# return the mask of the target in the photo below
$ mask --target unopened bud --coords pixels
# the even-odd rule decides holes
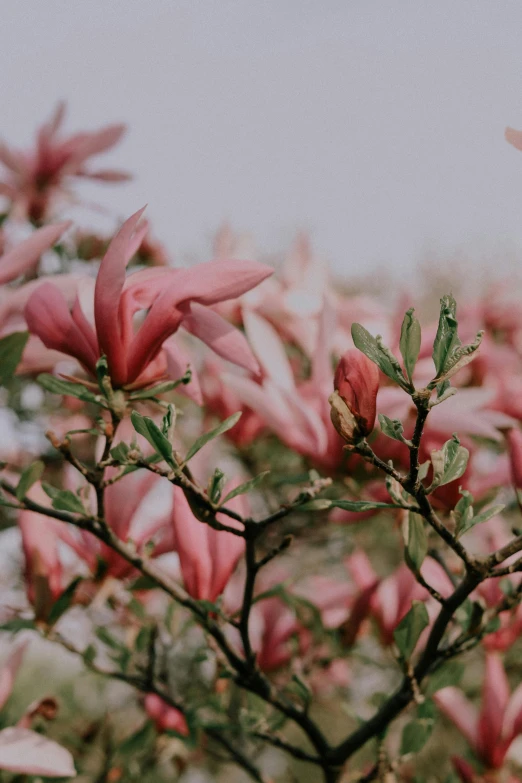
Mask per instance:
[[[369,434],[374,426],[376,414],[376,400],[379,384],[379,371],[376,365],[367,359],[365,355],[356,350],[349,350],[344,354],[339,363],[334,378],[334,392],[329,399],[331,407],[331,417],[334,427],[344,440],[351,443]]]

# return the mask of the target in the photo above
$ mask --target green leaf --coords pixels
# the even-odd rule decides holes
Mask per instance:
[[[239,495],[248,493],[257,487],[271,471],[267,469],[255,477],[239,485],[230,491],[222,501],[222,506],[230,500]]]
[[[428,388],[432,388],[436,385],[440,386],[440,382],[447,380],[472,360],[481,343],[483,332],[478,333],[474,342],[463,346],[458,336],[458,324],[456,318],[456,303],[452,295],[446,295],[441,300],[441,306],[438,329],[433,348],[433,358],[436,370],[436,378],[430,383]],[[443,391],[437,396],[442,397]]]
[[[86,515],[87,513],[80,498],[70,490],[61,490],[42,482],[42,487],[46,493],[52,500],[52,507],[56,510],[64,511]]]
[[[212,503],[217,504],[220,499],[225,481],[225,474],[220,468],[216,468],[209,482],[208,491],[208,495]]]
[[[433,481],[428,491],[432,491],[438,487],[444,485],[461,477],[465,472],[469,458],[469,452],[465,447],[461,446],[458,438],[455,433],[451,440],[447,441],[440,450],[433,451],[431,455],[431,460],[433,467]]]
[[[29,337],[29,332],[24,331],[14,332],[0,339],[0,385],[5,386],[13,377],[20,362],[24,350]]]
[[[82,654],[83,659],[87,666],[93,663],[96,657],[97,651],[95,645],[89,644],[84,650]]]
[[[434,725],[435,713],[433,702],[427,701],[418,706],[417,715],[417,719],[406,725],[403,730],[400,753],[403,755],[412,754],[420,752],[430,737],[432,733]]]
[[[471,493],[465,490],[460,490],[462,497],[458,502],[452,514],[455,521],[455,535],[457,539],[466,533],[476,525],[487,521],[498,514],[504,509],[505,505],[501,504],[494,505],[482,511],[476,515],[472,506],[473,500]]]
[[[404,659],[409,660],[414,650],[422,632],[429,625],[429,616],[425,604],[420,601],[413,601],[411,608],[396,628],[394,632],[394,639],[398,649]]]
[[[401,329],[400,342],[399,346],[409,380],[412,381],[413,372],[419,355],[421,344],[421,329],[419,321],[414,315],[414,309],[410,308],[405,314]]]
[[[453,350],[461,344],[458,335],[458,323],[456,319],[456,301],[452,295],[444,295],[440,301],[441,306],[437,334],[434,342],[432,355],[436,370],[437,377],[441,375],[444,369],[445,365]]]
[[[505,504],[497,504],[486,509],[481,512],[473,517],[472,523],[471,527],[476,525],[487,521],[501,512],[505,508]]]
[[[455,533],[457,538],[473,525],[472,519],[474,514],[473,505],[474,497],[469,491],[460,489],[460,493],[462,496],[457,503],[453,511],[453,516],[456,526]]]
[[[176,465],[172,450],[172,445],[152,419],[148,417],[143,416],[136,411],[132,411],[131,416],[131,421],[136,431],[146,439],[168,464],[175,468]]]
[[[423,518],[419,515],[413,512],[409,512],[408,519],[408,534],[406,548],[406,559],[409,566],[415,573],[419,572],[428,551],[428,541]]]
[[[398,360],[382,343],[380,336],[374,337],[360,324],[354,322],[351,329],[352,338],[356,347],[380,368],[382,372],[394,381],[407,390],[411,390],[411,386],[406,379]]]
[[[327,510],[335,506],[332,500],[324,498],[316,498],[299,505],[299,509],[302,511],[320,511]]]
[[[389,503],[373,501],[359,501],[337,500],[331,500],[331,506],[343,509],[348,511],[359,512],[386,508],[391,509],[397,509],[396,505]]]
[[[152,722],[147,719],[142,727],[119,743],[117,750],[119,754],[125,757],[134,758],[139,754],[144,752],[147,748],[151,748],[154,742],[155,734]]]
[[[129,395],[129,399],[133,401],[151,399],[161,394],[166,393],[175,389],[181,385],[186,385],[190,382],[192,375],[190,368],[187,368],[185,374],[180,378],[174,381],[165,381],[156,385],[155,386],[133,392]]]
[[[112,636],[112,634],[105,627],[101,626],[95,629],[95,633],[98,638],[101,641],[109,647],[120,652],[127,649],[124,644]]]
[[[103,354],[96,363],[96,375],[100,391],[103,395],[110,396],[110,392],[112,392],[112,386],[109,371],[107,357]]]
[[[0,624],[0,631],[3,631],[15,633],[22,630],[35,628],[35,623],[34,619],[26,618],[15,618],[8,620],[4,623]]]
[[[111,457],[116,461],[125,463],[130,449],[129,445],[122,441],[112,448],[110,452]]]
[[[396,419],[392,419],[379,412],[378,416],[380,427],[383,434],[391,438],[400,442],[404,442],[403,429],[402,423]]]
[[[79,576],[74,578],[65,590],[53,605],[50,610],[47,620],[48,625],[53,626],[69,608],[73,600],[75,592],[80,582],[83,581],[83,577]]]
[[[40,374],[37,379],[41,386],[48,391],[60,395],[65,395],[75,397],[83,401],[90,402],[107,406],[101,395],[94,393],[81,384],[61,379],[49,374]]]
[[[239,411],[228,418],[215,428],[196,439],[188,451],[184,461],[186,463],[202,448],[209,442],[232,428],[237,423],[243,413]]]
[[[35,461],[23,471],[19,480],[15,493],[18,500],[22,501],[33,484],[38,481],[43,473],[45,466],[42,461]]]
[[[458,685],[464,673],[464,664],[458,661],[451,660],[439,667],[430,677],[425,692],[427,696],[431,696],[438,691],[446,687]]]

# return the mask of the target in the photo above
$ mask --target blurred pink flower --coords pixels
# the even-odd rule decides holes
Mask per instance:
[[[174,731],[184,736],[188,736],[189,730],[184,715],[180,711],[166,703],[161,697],[156,694],[150,693],[145,696],[144,703],[144,707],[147,714],[154,723],[158,732],[162,732],[170,730]]]
[[[403,563],[390,575],[382,580],[377,576],[365,552],[361,550],[355,552],[344,561],[352,580],[361,592],[373,590],[368,605],[368,615],[373,617],[378,626],[383,644],[388,645],[393,643],[395,629],[411,607],[412,601],[419,600],[429,604],[432,599],[427,590],[419,584],[410,569]],[[426,558],[422,566],[421,572],[426,581],[445,597],[449,596],[453,590],[452,583],[438,564],[430,558]]]
[[[215,352],[253,372],[257,371],[257,364],[243,335],[205,305],[232,298],[255,286],[273,272],[270,268],[254,262],[209,262],[190,269],[164,270],[160,268],[144,270],[125,277],[125,268],[141,242],[147,225],[137,226],[143,210],[140,210],[125,222],[113,239],[101,263],[96,282],[94,297],[95,332],[85,315],[77,298],[71,313],[63,296],[54,285],[45,283],[32,294],[25,308],[25,315],[30,331],[39,336],[45,346],[75,357],[89,374],[94,375],[96,362],[103,353],[107,356],[111,378],[115,387],[140,387],[165,377],[169,352],[176,364],[176,346],[168,345],[162,350],[164,343],[182,325],[210,346]],[[134,332],[134,317],[140,310],[148,310],[142,325]]]
[[[78,133],[65,138],[60,138],[60,132],[65,112],[65,105],[60,103],[50,120],[39,129],[34,149],[27,151],[19,151],[0,142],[0,162],[4,168],[3,180],[0,184],[0,193],[10,201],[16,215],[40,223],[48,219],[59,198],[71,196],[68,186],[71,178],[86,178],[106,182],[120,182],[128,179],[130,175],[114,170],[89,170],[86,166],[89,159],[110,149],[120,140],[126,128],[121,124],[108,126],[98,131]]]
[[[500,769],[503,765],[512,742],[522,731],[522,685],[518,686],[512,695],[499,653],[489,652],[486,656],[486,669],[483,683],[481,708],[478,712],[458,688],[450,687],[439,691],[434,697],[438,706],[462,733],[481,762],[490,770]]]
[[[28,599],[34,608],[36,620],[45,620],[52,605],[60,596],[67,586],[58,549],[60,534],[64,525],[58,521],[28,510],[22,510],[18,516],[18,523],[22,537],[22,544],[25,560],[25,582]],[[30,499],[42,505],[48,505],[49,499],[38,481],[31,488],[28,494]]]
[[[244,549],[244,538],[225,531],[219,531],[200,521],[194,516],[182,490],[178,487],[174,487],[171,520],[175,550],[179,556],[184,587],[192,598],[214,602],[223,591]],[[245,499],[241,495],[226,503],[229,508],[245,513]],[[239,524],[222,514],[217,514],[217,520],[230,526],[240,528]],[[225,495],[233,486],[229,485],[224,491]]]

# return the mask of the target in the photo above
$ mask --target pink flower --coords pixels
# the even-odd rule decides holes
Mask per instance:
[[[331,406],[331,415],[334,426],[343,439],[350,443],[357,438],[367,436],[373,430],[376,414],[376,400],[379,387],[379,371],[376,365],[358,350],[353,349],[346,352],[338,364],[334,378],[334,392],[329,399]]]
[[[522,684],[510,695],[509,685],[501,659],[497,653],[489,652],[486,656],[486,669],[483,683],[481,708],[479,712],[466,698],[458,688],[450,687],[440,691],[434,696],[438,706],[462,733],[479,759],[489,770],[500,769],[503,765],[511,744],[518,735],[522,733]]]
[[[151,514],[152,508],[149,504],[149,494],[158,479],[154,474],[144,471],[137,471],[120,479],[106,488],[104,499],[105,518],[108,525],[121,541],[132,540],[139,552],[146,544],[166,532],[164,519],[157,519]],[[61,524],[58,531],[61,540],[69,546],[87,565],[94,576],[101,567],[103,575],[117,579],[125,579],[135,575],[135,568],[111,548],[88,532]],[[116,469],[108,469],[105,475],[108,479]]]
[[[52,225],[48,225],[35,231],[26,239],[0,257],[0,285],[7,283],[28,272],[37,265],[42,254],[54,245],[70,225],[70,222],[64,222]]]
[[[225,531],[219,531],[200,521],[193,514],[182,490],[178,487],[174,487],[173,492],[174,498],[171,518],[175,550],[179,556],[184,587],[192,598],[214,602],[223,591],[244,549],[244,538]],[[244,499],[240,496],[227,503],[230,508],[244,511]],[[239,527],[233,520],[219,513],[217,519],[231,527]]]
[[[313,458],[315,463],[331,467],[338,464],[341,454],[341,442],[331,424],[327,399],[332,377],[330,359],[332,326],[329,308],[325,304],[321,314],[316,346],[312,359],[311,377],[301,384],[296,383],[292,366],[286,354],[285,347],[276,331],[265,319],[253,312],[244,312],[246,334],[260,363],[264,376],[261,384],[250,378],[228,375],[224,378],[226,384],[232,387],[236,396],[260,417],[265,423],[285,444],[299,453]]]
[[[158,732],[163,732],[169,730],[174,731],[184,736],[188,736],[189,730],[184,715],[180,711],[166,703],[161,697],[156,694],[151,693],[146,695],[144,702],[145,711],[154,723]]]
[[[37,713],[39,705],[29,707],[17,726],[3,729],[0,733],[0,769],[27,775],[43,775],[47,777],[70,777],[76,775],[71,754],[56,743],[29,729],[25,724]],[[28,642],[26,640],[13,649],[8,658],[0,670],[0,710],[4,707],[12,691],[16,676],[22,662]]]
[[[0,731],[0,769],[24,775],[35,775],[48,777],[67,778],[76,776],[72,754],[57,743],[48,739],[41,734],[26,728],[16,726],[7,728]]]
[[[19,513],[18,522],[22,537],[22,543],[25,559],[25,578],[28,600],[33,605],[37,620],[45,620],[52,605],[59,598],[66,586],[61,562],[58,549],[59,539],[63,524],[55,520],[43,516],[33,511],[24,510]],[[38,482],[31,489],[28,494],[30,499],[43,505],[48,505],[48,497]]]
[[[345,564],[355,584],[363,594],[372,593],[368,605],[368,614],[374,618],[380,631],[382,643],[388,645],[393,643],[395,629],[411,607],[412,601],[419,600],[429,603],[430,597],[429,592],[417,582],[413,573],[403,563],[389,576],[380,581],[364,551],[357,551],[345,560]],[[449,596],[453,589],[451,582],[439,565],[430,558],[426,558],[421,569],[422,574],[427,581],[445,597]]]
[[[25,315],[30,331],[39,336],[45,346],[75,357],[90,374],[94,376],[96,363],[102,354],[106,354],[114,387],[141,387],[166,376],[169,355],[177,368],[177,347],[165,342],[182,326],[205,342],[218,354],[252,371],[257,371],[257,364],[243,335],[206,306],[234,297],[252,288],[272,273],[270,267],[254,262],[209,262],[190,269],[149,269],[125,276],[126,266],[141,243],[147,225],[137,226],[143,210],[140,210],[125,222],[113,239],[101,263],[96,282],[94,297],[95,331],[85,316],[77,298],[71,312],[59,290],[50,283],[41,285],[31,296],[25,308]],[[149,311],[136,332],[133,319],[141,309]]]
[[[91,171],[85,167],[89,159],[112,148],[124,134],[125,126],[120,124],[108,126],[98,131],[78,133],[62,139],[59,135],[65,112],[65,105],[60,103],[50,121],[39,129],[34,150],[22,151],[13,149],[4,144],[0,144],[0,162],[5,170],[4,179],[0,184],[0,194],[9,199],[18,215],[36,223],[45,222],[60,196],[69,195],[68,182],[71,178],[87,178],[107,182],[119,182],[129,178],[127,174],[112,170]]]

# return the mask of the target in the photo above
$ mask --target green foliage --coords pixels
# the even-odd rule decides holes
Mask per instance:
[[[54,625],[71,606],[76,590],[81,581],[83,581],[83,577],[79,576],[74,578],[68,586],[52,606],[47,617],[47,622],[50,626]]]
[[[84,386],[80,383],[69,381],[45,373],[38,375],[37,380],[44,389],[54,394],[71,396],[86,402],[90,402],[107,408],[107,403],[101,395],[97,394]]]
[[[270,472],[269,470],[265,470],[255,477],[237,486],[228,493],[222,501],[222,505],[226,504],[230,500],[239,495],[248,493],[257,487],[265,478]]]
[[[431,453],[431,460],[433,468],[433,479],[430,488],[428,489],[429,493],[435,489],[459,478],[464,474],[469,460],[469,452],[465,447],[461,446],[458,438],[455,433],[451,440],[447,441],[440,450],[436,450]]]
[[[419,321],[414,315],[414,309],[410,308],[405,314],[401,329],[400,342],[399,346],[409,380],[412,381],[414,369],[419,355],[421,344],[421,329]]]
[[[403,730],[400,751],[401,755],[415,754],[421,751],[429,739],[433,730],[436,711],[432,701],[428,700],[418,706],[417,711],[417,719],[405,725]]]
[[[440,690],[446,687],[458,685],[464,673],[464,664],[455,660],[451,660],[438,667],[430,676],[425,691],[426,696],[431,696]]]
[[[215,428],[196,439],[188,451],[184,461],[186,463],[202,448],[209,442],[232,428],[239,420],[242,414],[240,410],[228,418]]]
[[[430,383],[429,388],[433,388],[451,377],[474,358],[474,354],[480,346],[483,332],[479,332],[474,343],[463,346],[458,335],[458,323],[456,319],[456,302],[452,295],[445,295],[441,300],[441,305],[438,328],[434,343],[432,356],[435,365],[436,373],[434,380]]]
[[[408,566],[416,573],[420,571],[423,562],[428,552],[428,541],[425,527],[424,520],[421,516],[413,512],[409,512],[408,519],[408,531],[405,554]]]
[[[20,477],[15,493],[18,500],[22,501],[30,489],[41,477],[45,468],[44,462],[38,460],[34,462],[23,471]]]
[[[154,421],[148,417],[143,416],[136,411],[132,411],[131,416],[131,420],[135,430],[146,439],[161,456],[171,467],[175,467],[176,463],[173,454],[172,445]]]
[[[0,339],[0,385],[4,386],[10,382],[16,371],[29,337],[29,332],[25,331],[14,332]]]
[[[70,490],[67,489],[63,490],[53,487],[45,483],[42,483],[42,487],[46,493],[52,500],[52,507],[57,510],[87,515],[86,510],[80,498]]]
[[[382,413],[378,413],[378,418],[381,430],[383,434],[390,438],[404,443],[403,427],[402,423],[396,419],[391,419]]]
[[[412,392],[412,387],[405,377],[398,360],[382,343],[380,336],[374,337],[360,324],[354,323],[351,330],[352,338],[356,347],[378,366],[383,373],[407,391]]]
[[[415,649],[417,643],[422,632],[429,625],[429,616],[425,604],[420,601],[413,601],[411,608],[401,621],[394,631],[394,640],[401,655],[404,660],[409,660]]]

